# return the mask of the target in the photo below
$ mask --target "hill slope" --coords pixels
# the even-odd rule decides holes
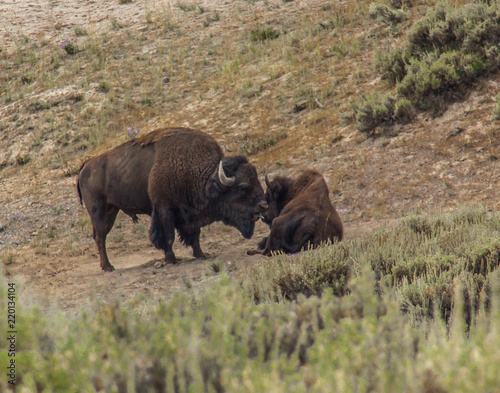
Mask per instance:
[[[499,211],[498,190],[500,186],[500,122],[493,117],[500,88],[499,73],[475,81],[462,101],[447,104],[438,117],[422,111],[408,124],[384,124],[371,134],[357,132],[351,105],[372,92],[393,93],[394,89],[385,81],[375,66],[376,53],[403,43],[408,31],[436,2],[424,1],[406,9],[407,18],[393,25],[370,17],[370,2],[301,1],[164,2],[136,1],[130,2],[106,1],[97,3],[61,2],[1,4],[0,10],[8,22],[0,25],[0,178],[0,243],[6,274],[19,277],[54,296],[73,310],[94,291],[100,294],[119,293],[126,297],[134,293],[151,291],[162,297],[202,279],[213,263],[245,265],[260,258],[245,256],[245,250],[254,247],[258,240],[244,242],[235,231],[216,225],[205,229],[203,241],[211,256],[207,262],[191,262],[187,249],[176,251],[187,263],[160,271],[150,265],[162,256],[151,248],[147,239],[148,220],[134,227],[122,216],[109,237],[110,255],[122,278],[111,280],[99,270],[89,221],[83,208],[79,207],[74,188],[76,172],[84,159],[127,140],[129,127],[143,134],[160,126],[189,126],[208,132],[220,142],[227,154],[244,153],[264,172],[294,174],[309,166],[323,173],[331,189],[333,199],[346,224],[348,238],[388,223],[417,209],[452,208],[462,204],[481,204],[490,210]],[[264,225],[260,225],[256,236],[265,234]]]

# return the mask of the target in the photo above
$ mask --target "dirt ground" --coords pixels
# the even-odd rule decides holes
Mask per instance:
[[[259,221],[253,240],[244,240],[236,230],[216,223],[202,230],[201,246],[208,256],[208,260],[194,260],[189,250],[176,242],[174,250],[181,262],[158,270],[153,264],[164,257],[148,241],[149,217],[143,216],[139,224],[133,225],[130,219],[121,213],[113,230],[108,237],[108,254],[116,272],[101,272],[88,216],[76,197],[75,176],[67,176],[59,170],[28,167],[6,167],[0,171],[0,244],[4,259],[3,268],[6,280],[22,285],[22,297],[47,309],[61,309],[69,314],[78,313],[96,300],[129,299],[140,293],[153,297],[169,298],[176,291],[191,291],[215,279],[214,266],[221,266],[231,274],[245,274],[246,268],[256,263],[264,263],[268,260],[260,255],[248,256],[245,251],[254,248],[268,228]],[[390,227],[402,215],[431,208],[453,208],[461,204],[480,204],[493,211],[500,211],[499,193],[500,122],[490,120],[495,95],[500,93],[500,75],[479,85],[465,101],[451,106],[442,117],[434,119],[422,114],[412,125],[398,126],[393,137],[361,138],[352,126],[337,131],[342,137],[328,142],[312,135],[292,137],[285,142],[290,146],[300,142],[296,153],[284,158],[282,167],[273,169],[277,173],[296,174],[300,168],[314,167],[323,173],[333,192],[332,197],[345,222],[346,239],[353,238],[383,227]],[[139,1],[121,4],[116,0],[84,1],[31,1],[8,0],[0,2],[0,36],[5,51],[19,34],[48,39],[60,39],[70,32],[74,25],[92,26],[95,32],[114,18],[125,26],[135,26],[145,18],[146,3]],[[258,156],[261,179],[269,162],[273,162],[280,149],[279,143]],[[221,0],[214,0],[206,4],[221,8],[228,3]],[[155,2],[155,6],[170,7],[171,3]],[[228,141],[229,150],[235,150]]]

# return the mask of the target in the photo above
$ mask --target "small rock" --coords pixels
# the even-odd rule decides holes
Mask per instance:
[[[161,268],[165,266],[167,264],[163,261],[157,261],[154,265],[155,268]]]

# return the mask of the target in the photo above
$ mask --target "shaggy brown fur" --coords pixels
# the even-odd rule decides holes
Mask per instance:
[[[221,148],[211,136],[199,131],[182,128],[156,130],[145,136],[121,145],[83,164],[78,179],[77,186],[80,200],[84,202],[93,224],[94,238],[98,247],[102,269],[106,271],[114,270],[107,257],[105,240],[114,223],[118,211],[122,210],[136,222],[138,214],[152,215],[150,238],[155,247],[165,250],[165,262],[176,262],[172,248],[176,228],[184,245],[191,246],[195,257],[204,258],[199,242],[200,228],[215,221],[221,221],[238,229],[246,239],[252,236],[255,223],[261,212],[267,208],[255,168],[242,156],[224,157]],[[219,167],[222,162],[222,178]]]
[[[330,201],[328,188],[324,179],[316,170],[305,170],[296,180],[286,177],[277,177],[271,182],[267,181],[266,200],[269,206],[268,210],[264,215],[263,221],[272,227],[270,236],[262,240],[258,247],[264,250],[264,254],[270,255],[272,251],[283,251],[289,253],[295,253],[306,247],[316,247],[321,243],[326,241],[343,240],[343,223],[338,213]]]

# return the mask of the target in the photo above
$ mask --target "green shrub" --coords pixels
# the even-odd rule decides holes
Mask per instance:
[[[481,313],[475,318],[476,326],[464,335],[463,309],[470,300],[461,295],[463,288],[472,293],[477,290],[468,283],[449,292],[439,292],[441,303],[454,303],[458,311],[450,316],[448,326],[436,319],[415,329],[399,311],[394,297],[383,295],[380,299],[373,293],[374,279],[366,270],[352,281],[350,295],[339,298],[326,289],[321,298],[300,296],[293,302],[254,304],[225,279],[197,299],[178,294],[171,301],[148,303],[144,296],[128,304],[115,302],[98,306],[92,311],[69,317],[19,305],[17,309],[16,388],[23,391],[66,391],[199,392],[260,391],[264,392],[365,391],[371,389],[380,392],[402,391],[409,385],[419,391],[450,391],[467,392],[472,385],[477,392],[494,391],[500,383],[500,355],[495,344],[499,339],[500,312],[492,307],[490,314]],[[408,306],[423,312],[434,299],[420,288],[427,288],[424,284],[403,287],[401,293],[413,302]],[[5,342],[0,355],[3,365],[8,360]],[[492,300],[499,301],[499,289],[491,286]],[[7,392],[7,383],[5,377],[0,382],[0,389]],[[1,300],[0,309],[5,315],[7,302]]]
[[[415,116],[415,109],[412,103],[406,98],[401,98],[397,100],[395,105],[394,112],[395,118],[397,121],[405,123],[411,121]]]
[[[481,4],[469,4],[455,9],[443,3],[439,3],[434,10],[430,11],[409,30],[405,45],[385,55],[379,55],[378,65],[390,82],[397,85],[398,94],[408,99],[422,109],[428,109],[426,104],[436,96],[442,96],[447,100],[459,99],[475,79],[484,74],[497,71],[500,67],[500,52],[498,45],[500,34],[498,27],[500,23],[500,12],[498,7]]]
[[[415,109],[426,110],[432,109],[438,113],[444,110],[448,102],[461,99],[472,85],[479,77],[495,72],[500,69],[500,49],[497,44],[500,40],[500,11],[498,7],[481,3],[469,4],[455,8],[445,3],[439,3],[408,30],[405,44],[386,53],[380,51],[377,55],[376,65],[383,73],[384,78],[392,85],[396,87],[398,104],[395,109],[395,121],[409,121],[414,115]],[[384,108],[384,104],[365,99],[363,103],[357,105],[356,111],[357,129],[363,132],[370,131],[384,122],[392,113],[392,107]],[[384,15],[391,20],[392,10],[381,4],[371,6],[370,11],[373,17]]]
[[[312,296],[320,296],[326,288],[330,288],[336,296],[342,296],[348,292],[347,283],[353,272],[347,257],[349,251],[342,243],[331,246],[325,246],[317,250],[303,253],[294,258],[281,254],[273,258],[273,264],[266,263],[258,268],[254,273],[256,279],[251,281],[249,290],[256,301],[261,302],[268,299],[275,300],[296,300],[299,295]]]
[[[386,95],[382,100],[377,92],[367,97],[362,96],[363,102],[355,104],[354,105],[356,124],[356,129],[362,132],[371,132],[378,126],[384,123],[389,125],[392,124],[394,118],[395,102],[395,98],[391,95]]]

